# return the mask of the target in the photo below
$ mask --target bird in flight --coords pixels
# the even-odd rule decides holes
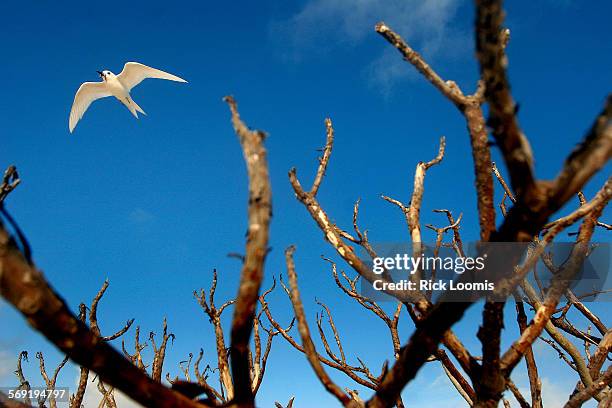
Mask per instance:
[[[69,131],[72,133],[77,124],[93,101],[104,97],[113,96],[123,103],[134,116],[138,119],[138,112],[146,114],[131,97],[130,92],[133,88],[145,79],[150,78],[163,79],[186,83],[184,79],[166,72],[135,62],[127,62],[124,66],[123,70],[117,75],[107,70],[101,71],[97,71],[103,82],[86,82],[81,85],[76,93],[69,117]]]

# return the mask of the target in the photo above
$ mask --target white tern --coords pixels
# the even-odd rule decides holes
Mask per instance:
[[[72,133],[77,124],[93,101],[104,97],[113,96],[126,106],[135,117],[138,118],[138,112],[146,114],[131,97],[129,91],[145,79],[150,78],[164,79],[183,83],[188,82],[178,76],[135,62],[127,62],[124,67],[121,73],[117,75],[107,70],[101,71],[97,71],[103,82],[86,82],[81,85],[76,93],[70,114],[69,121],[69,131]]]

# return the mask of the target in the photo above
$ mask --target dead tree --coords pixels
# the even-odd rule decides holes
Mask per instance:
[[[595,228],[612,229],[599,218],[612,196],[612,177],[589,201],[580,190],[612,157],[612,94],[579,146],[568,155],[554,180],[538,180],[533,167],[534,157],[527,137],[520,127],[506,69],[510,32],[503,25],[502,0],[476,0],[476,47],[481,77],[472,94],[464,92],[454,81],[445,80],[393,30],[381,21],[375,30],[400,52],[401,56],[456,107],[465,120],[472,149],[475,189],[481,242],[532,242],[526,254],[511,254],[500,269],[485,268],[482,273],[496,284],[495,293],[484,302],[481,327],[475,335],[481,342],[481,355],[473,356],[451,328],[476,301],[459,300],[456,293],[445,292],[434,301],[430,292],[399,293],[386,291],[398,299],[392,316],[356,289],[358,280],[393,282],[387,270],[378,276],[353,248],[358,245],[372,258],[378,257],[366,231],[358,225],[359,201],[353,206],[352,233],[336,225],[317,197],[326,173],[335,139],[331,119],[326,119],[326,143],[311,188],[305,189],[293,168],[288,176],[298,201],[302,203],[338,257],[353,269],[355,276],[339,271],[336,262],[328,259],[333,280],[342,292],[382,321],[388,329],[394,362],[380,362],[380,371],[369,368],[357,357],[348,356],[329,307],[319,300],[321,312],[315,319],[324,354],[317,350],[303,306],[292,246],[286,251],[287,283],[280,281],[293,307],[300,341],[291,334],[293,323],[284,328],[274,319],[266,297],[274,288],[260,294],[268,245],[272,197],[263,132],[250,130],[240,119],[234,98],[226,97],[233,125],[244,155],[249,181],[248,230],[237,297],[217,307],[214,300],[216,272],[208,298],[203,290],[195,295],[215,330],[219,388],[209,384],[210,367],[199,369],[205,353],[201,350],[193,365],[195,381],[191,379],[192,354],[179,365],[186,380],[166,376],[172,388],[161,383],[167,344],[172,337],[164,320],[161,340],[148,335],[154,357],[150,366],[143,361],[140,328],[136,328],[133,353],[122,343],[123,355],[110,346],[100,332],[93,303],[88,327],[83,306],[80,316],[73,314],[33,262],[26,237],[1,204],[20,180],[13,166],[6,171],[0,187],[0,207],[4,219],[15,232],[10,234],[4,223],[0,223],[0,292],[32,325],[80,367],[86,383],[90,370],[97,374],[104,405],[115,406],[113,392],[116,388],[146,407],[253,407],[255,395],[262,381],[273,338],[278,335],[305,356],[323,387],[345,407],[403,407],[401,392],[425,364],[438,364],[469,407],[495,407],[511,393],[521,407],[542,407],[540,375],[531,345],[541,337],[576,374],[576,388],[568,391],[567,407],[575,407],[592,398],[609,407],[612,400],[611,367],[603,368],[612,347],[612,331],[568,286],[590,253],[590,244]],[[425,173],[444,163],[446,139],[442,136],[435,158],[417,163],[409,202],[386,196],[381,197],[401,210],[415,255],[424,243],[420,214],[425,191]],[[448,245],[460,257],[465,256],[460,231],[462,218],[443,208],[437,211],[447,218],[441,226],[427,225],[435,235],[435,252]],[[568,227],[580,223],[568,261],[555,265],[546,248]],[[505,299],[511,295],[515,302],[519,336],[507,350],[501,349]],[[367,401],[349,387],[343,388],[332,381],[326,370],[333,369],[345,374],[351,381],[373,390]],[[525,357],[531,396],[524,397],[512,380],[512,371]],[[532,272],[539,283],[536,268],[540,259],[555,276],[547,287],[530,284],[526,277]],[[397,330],[399,320],[406,314],[416,327],[409,339],[402,341]],[[507,181],[491,158],[489,133],[502,153]],[[234,308],[229,345],[221,327],[221,315],[230,306]],[[549,218],[577,195],[580,205],[573,212],[553,221]],[[493,198],[495,178],[503,191],[499,227]],[[49,377],[41,354],[38,361],[47,386],[53,386],[63,364]],[[18,358],[18,376],[22,389],[30,387],[20,368],[26,353]],[[485,253],[493,258],[505,255],[493,246]],[[568,310],[575,309],[584,321],[570,320]],[[0,406],[16,406],[0,393]],[[333,336],[333,343],[324,330],[324,316]],[[72,403],[82,402],[81,384]],[[267,332],[266,346],[262,348],[261,331]],[[413,275],[416,280],[427,271],[419,270]],[[264,313],[270,327],[261,322]],[[487,104],[488,118],[482,107]]]
[[[214,329],[216,350],[216,366],[208,364],[202,369],[205,351],[201,348],[192,368],[193,353],[189,354],[188,359],[179,363],[183,379],[177,377],[171,379],[169,374],[165,377],[172,384],[173,388],[206,395],[206,400],[216,405],[223,405],[228,403],[233,399],[235,389],[230,370],[230,359],[226,337],[222,325],[222,313],[237,303],[235,299],[228,300],[219,306],[214,303],[218,280],[218,273],[214,270],[211,286],[207,297],[206,290],[194,291],[194,295]],[[266,298],[274,289],[275,285],[262,293],[259,298],[261,305],[252,322],[253,337],[249,350],[249,373],[251,392],[256,395],[262,383],[266,370],[267,363],[272,347],[274,337],[280,333],[276,330],[265,326],[261,320],[262,313],[269,307]],[[217,380],[218,386],[211,382],[211,376]],[[265,343],[262,339],[262,332],[266,333]],[[290,330],[294,322],[292,322],[285,330]],[[193,370],[194,378],[190,377]]]
[[[608,400],[608,376],[600,371],[609,350],[608,342],[577,329],[577,323],[569,323],[565,313],[560,317],[554,317],[560,297],[567,297],[569,307],[576,307],[592,325],[597,322],[603,336],[609,331],[567,287],[587,256],[594,228],[609,226],[598,219],[612,195],[612,178],[608,181],[590,202],[583,201],[580,207],[568,216],[549,222],[549,217],[558,210],[573,196],[580,195],[582,186],[607,163],[612,153],[612,95],[581,144],[569,154],[555,181],[537,180],[533,170],[533,155],[527,138],[519,126],[506,72],[507,58],[504,51],[511,33],[502,26],[503,16],[501,1],[477,1],[476,39],[482,78],[473,94],[467,96],[455,82],[443,80],[397,33],[383,23],[378,23],[375,30],[399,50],[402,56],[459,109],[465,118],[472,146],[481,237],[482,242],[534,242],[536,246],[522,265],[518,256],[509,259],[507,268],[495,276],[496,295],[509,295],[515,292],[520,338],[504,353],[500,346],[504,304],[497,296],[487,300],[483,312],[483,322],[477,336],[482,341],[482,357],[471,356],[450,329],[474,302],[452,302],[454,294],[446,291],[434,305],[427,293],[399,295],[399,314],[404,306],[415,324],[415,332],[404,346],[397,348],[396,361],[388,370],[385,366],[378,377],[370,374],[368,367],[347,364],[337,331],[330,317],[329,324],[336,340],[339,356],[330,350],[328,341],[320,329],[321,340],[329,358],[317,354],[307,329],[291,256],[292,250],[288,251],[287,268],[292,284],[288,291],[301,327],[302,346],[287,333],[281,333],[288,342],[305,354],[324,387],[346,407],[363,403],[330,381],[321,364],[343,372],[355,382],[375,390],[374,395],[364,404],[369,407],[401,406],[400,392],[424,364],[440,355],[440,344],[450,352],[459,364],[461,371],[440,359],[449,378],[470,406],[496,407],[507,389],[522,406],[541,407],[541,385],[531,346],[545,329],[577,372],[580,380],[573,396],[574,401],[583,401],[591,397],[601,401]],[[312,187],[305,191],[294,168],[290,171],[289,178],[297,198],[302,203],[335,251],[358,275],[354,278],[345,277],[348,286],[342,290],[377,315],[376,303],[356,293],[355,282],[361,278],[371,282],[379,278],[355,252],[351,244],[359,245],[373,258],[376,254],[366,235],[357,225],[358,203],[354,210],[353,223],[354,235],[334,224],[316,197],[331,157],[334,138],[331,120],[326,118],[327,141]],[[569,260],[555,269],[555,276],[549,288],[539,293],[529,286],[525,278],[545,252],[547,246],[562,230],[583,219]],[[418,251],[422,241],[419,217],[426,170],[442,161],[445,139],[441,139],[439,156],[429,162],[420,162],[416,168],[412,198],[409,204],[384,196],[385,200],[399,207],[405,217],[414,251]],[[513,369],[525,355],[530,381],[531,404],[522,396],[510,378]],[[449,231],[454,232],[450,246],[463,257],[458,225],[449,211],[440,210],[448,215],[449,225],[440,228],[429,226],[436,234],[436,247],[442,246],[442,236]],[[510,187],[491,160],[487,126],[501,151],[510,177]],[[561,331],[597,346],[600,357],[593,363],[589,353],[583,357]],[[493,200],[493,175],[499,180],[505,193],[500,208],[504,219],[496,228]],[[532,321],[528,323],[523,302],[527,302],[535,311]],[[485,122],[482,107],[486,103],[489,109],[489,117]],[[512,207],[507,209],[506,199],[510,199]],[[386,322],[391,318],[383,315],[381,319]],[[389,276],[383,273],[382,278],[389,281]]]

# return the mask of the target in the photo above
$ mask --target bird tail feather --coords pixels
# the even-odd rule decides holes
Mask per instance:
[[[135,117],[138,119],[138,112],[142,113],[142,114],[146,115],[146,114],[138,104],[129,96],[124,99],[126,100],[121,100],[121,101],[128,109],[133,115]]]
[[[137,111],[140,113],[144,114],[142,115],[146,115],[146,114],[142,108],[132,99],[130,97],[131,101],[131,102],[136,110]]]

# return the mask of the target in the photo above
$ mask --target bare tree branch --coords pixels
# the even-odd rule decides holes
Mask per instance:
[[[26,379],[23,372],[22,364],[23,360],[28,361],[28,355],[27,351],[21,351],[18,357],[17,366],[15,373],[19,381],[19,385],[16,390],[22,390],[26,391],[26,395],[24,399],[26,405],[31,405],[31,401],[29,396],[29,392],[31,389],[29,382]]]
[[[474,407],[496,407],[506,386],[506,381],[500,367],[501,330],[504,327],[503,322],[505,302],[496,302],[492,300],[487,300],[484,307],[483,314],[483,324],[479,329],[477,335],[482,345],[483,359],[482,365],[477,374],[479,381],[475,384],[477,396]]]
[[[317,194],[320,185],[322,181],[325,174],[326,169],[330,159],[333,146],[334,130],[332,124],[331,119],[327,118],[325,119],[326,131],[326,143],[323,151],[323,155],[320,159],[319,166],[313,184],[309,193],[313,196]]]
[[[249,178],[248,223],[246,250],[232,323],[230,352],[233,382],[235,394],[234,399],[237,404],[252,407],[254,398],[251,387],[251,381],[249,377],[249,340],[251,335],[260,286],[263,279],[264,263],[268,248],[268,232],[272,209],[270,181],[265,149],[263,143],[265,136],[263,132],[249,130],[240,118],[235,100],[230,95],[224,99],[228,104],[231,112],[232,122],[242,148]]]
[[[454,81],[444,81],[425,61],[419,54],[415,51],[396,33],[384,23],[380,22],[376,26],[376,30],[403,55],[404,59],[414,66],[418,71],[458,108],[465,118],[470,137],[474,167],[481,240],[487,241],[490,235],[495,229],[495,210],[493,204],[493,184],[491,175],[488,171],[491,167],[491,157],[485,121],[482,109],[485,88],[483,82],[479,80],[476,92],[472,95],[465,95]]]
[[[488,125],[492,128],[492,132],[501,150],[510,173],[511,182],[518,196],[522,196],[526,202],[531,202],[532,198],[537,192],[535,177],[533,173],[533,155],[528,141],[519,126],[516,116],[516,105],[511,94],[506,72],[507,60],[504,50],[507,40],[507,31],[502,28],[503,20],[502,2],[498,0],[477,0],[476,33],[476,41],[477,55],[485,88],[484,94],[489,106],[489,114]]]
[[[122,350],[125,356],[136,366],[141,370],[146,373],[146,368],[149,367],[144,364],[141,352],[146,348],[147,344],[148,343],[140,344],[140,326],[137,326],[135,331],[134,346],[134,354],[130,354],[125,347],[125,342],[126,341],[122,340]]]
[[[69,403],[69,408],[81,408],[82,403],[85,393],[89,376],[89,368],[81,366],[79,372],[79,379],[76,392],[70,396]],[[87,310],[85,304],[81,303],[79,306],[79,315],[78,317],[81,322],[85,323]]]
[[[417,328],[407,345],[403,347],[399,359],[390,370],[375,395],[368,402],[369,406],[376,407],[388,406],[401,391],[404,385],[414,377],[421,366],[426,362],[427,358],[435,349],[447,329],[462,317],[464,312],[473,304],[469,302],[448,302],[454,293],[447,293],[442,295],[441,299],[430,311]],[[511,209],[499,230],[490,236],[493,241],[507,242],[524,241],[529,239],[544,226],[548,217],[564,203],[541,197],[545,202],[543,206],[539,203],[537,212],[524,203],[519,195],[519,202]],[[602,195],[608,197],[612,191],[608,182]],[[504,272],[498,271],[497,276],[508,276],[513,272],[511,268]],[[512,265],[518,263],[519,257],[515,259],[507,259],[507,264]],[[578,261],[584,258],[574,257]],[[530,329],[522,335],[526,336]],[[515,365],[519,358],[513,361]],[[498,254],[491,257],[502,256]]]
[[[165,317],[163,323],[162,336],[162,340],[160,345],[158,348],[155,342],[155,332],[150,332],[149,336],[152,346],[154,355],[154,359],[152,364],[151,373],[151,377],[156,381],[161,382],[162,373],[163,369],[163,365],[165,358],[166,349],[168,340],[170,339],[174,340],[175,335],[167,332],[167,322]]]
[[[514,203],[516,203],[516,199],[514,195],[507,184],[505,180],[502,176],[499,170],[494,162],[492,164],[492,170],[502,187],[504,191],[506,196]]]
[[[530,385],[531,397],[531,404],[532,408],[542,408],[541,383],[539,376],[534,354],[531,345],[526,349],[525,358]],[[527,318],[522,300],[518,296],[514,296],[516,300],[515,304],[517,312],[517,321],[519,328],[521,334],[527,329]]]
[[[599,330],[602,335],[606,334],[608,330],[605,324],[601,320],[600,318],[590,311],[588,307],[582,302],[576,296],[569,288],[566,295],[571,304],[583,314],[587,319],[593,323],[595,327]]]
[[[216,403],[217,399],[223,401],[225,400],[222,394],[215,390],[212,386],[208,384],[206,372],[209,368],[207,365],[203,372],[200,372],[199,365],[204,353],[203,349],[200,349],[199,355],[194,364],[194,372],[196,376],[199,385],[203,387],[203,391],[212,402]]]
[[[506,372],[510,372],[531,345],[539,335],[549,321],[551,315],[555,310],[558,300],[566,290],[572,278],[581,266],[587,254],[587,247],[592,235],[595,226],[596,220],[603,210],[604,202],[594,209],[590,216],[584,220],[581,226],[579,235],[568,260],[560,269],[554,278],[543,303],[537,305],[538,309],[532,323],[523,332],[519,340],[515,341],[508,351],[502,356],[501,366]]]
[[[583,403],[592,398],[606,387],[609,387],[612,380],[612,365],[602,375],[589,386],[583,390],[573,395],[569,401],[564,405],[564,408],[576,408],[581,407]]]
[[[293,407],[293,403],[295,398],[293,395],[289,400],[287,405],[285,406],[284,406],[278,402],[275,402],[275,407],[278,408],[291,408]]]
[[[113,334],[108,336],[102,336],[99,328],[97,312],[99,303],[106,291],[109,285],[108,279],[106,280],[93,299],[91,304],[89,316],[89,324],[92,331],[96,336],[100,336],[103,341],[111,341],[117,339],[127,332],[135,320],[133,319],[128,320],[125,326]],[[77,388],[77,392],[70,396],[69,404],[71,408],[80,408],[85,394],[90,370],[86,367],[81,366],[80,371],[79,380]],[[78,319],[85,324],[86,319],[87,309],[85,305],[81,303],[79,307],[79,314]],[[110,404],[115,400],[109,396],[102,399]],[[102,387],[105,391],[104,385],[99,384],[98,388]]]
[[[200,304],[208,316],[214,328],[217,359],[217,367],[219,371],[219,380],[222,385],[221,400],[223,401],[232,399],[234,394],[234,388],[229,369],[229,360],[226,347],[224,331],[221,322],[221,315],[224,309],[231,304],[235,303],[235,299],[224,303],[218,310],[215,304],[215,293],[217,282],[217,271],[213,270],[213,278],[209,295],[209,299],[207,303],[205,291],[201,290],[200,294],[194,293]]]
[[[565,161],[563,168],[554,180],[552,189],[553,199],[558,202],[564,202],[577,193],[590,178],[594,174],[604,166],[612,156],[612,93],[607,98],[605,105],[602,111],[595,120],[589,131],[584,139]]]
[[[366,368],[362,366],[350,365],[345,362],[338,362],[328,359],[317,353],[318,360],[322,363],[345,374],[354,381],[361,385],[372,389],[376,389],[376,385]],[[292,347],[305,354],[305,349],[302,345],[298,344],[294,338],[288,333],[293,324],[293,320],[287,329],[281,327],[279,323],[274,320],[270,312],[269,308],[266,303],[263,308],[265,314],[272,325]],[[281,284],[291,301],[291,290],[281,280]],[[361,374],[369,378],[365,379],[359,376]]]
[[[106,388],[102,381],[99,378],[97,387],[102,396],[99,406],[100,408],[104,407],[111,408],[118,408],[114,396],[114,388],[112,387]]]
[[[324,387],[341,402],[343,406],[354,406],[351,398],[347,395],[332,381],[323,368],[318,358],[314,344],[311,337],[300,296],[297,284],[297,276],[293,259],[294,247],[290,247],[285,251],[288,277],[291,289],[291,300],[298,323],[298,326],[304,350],[310,364]]]
[[[67,356],[62,360],[56,368],[54,372],[52,377],[49,377],[45,367],[44,357],[42,352],[37,352],[36,357],[39,361],[39,365],[41,376],[43,377],[46,387],[46,389],[51,391],[55,390],[56,381],[59,373],[64,366],[68,360]],[[44,406],[46,401],[49,396],[45,392],[45,395],[38,398],[38,402],[39,406]],[[54,395],[52,394],[49,399],[49,403],[51,408],[57,408],[57,403]]]
[[[5,170],[0,187],[0,206],[2,205],[5,199],[17,186],[21,182],[19,175],[15,166],[11,165]]]
[[[341,231],[329,218],[317,200],[315,195],[305,191],[302,186],[297,177],[296,169],[294,168],[289,171],[289,179],[297,198],[306,208],[319,227],[323,232],[327,241],[332,245],[339,255],[363,277],[370,282],[380,279],[390,281],[389,276],[384,273],[380,275],[375,274],[354,252],[353,248],[345,243]],[[409,296],[404,297],[400,294],[390,291],[387,292],[392,296],[400,296],[402,301],[406,301],[411,300]],[[332,126],[331,122],[328,118],[327,126]],[[327,141],[333,143],[333,137]]]
[[[434,71],[432,67],[427,64],[420,54],[415,51],[396,33],[392,30],[383,22],[376,23],[375,29],[381,35],[390,43],[397,48],[399,52],[403,55],[404,59],[414,66],[423,76],[447,98],[456,105],[463,106],[466,102],[466,98],[462,93],[454,82],[449,81],[445,81]]]
[[[418,163],[415,171],[413,192],[408,212],[409,225],[412,242],[413,256],[418,258],[422,252],[421,246],[422,242],[420,223],[420,212],[424,190],[424,180],[427,169],[434,165],[439,164],[442,160],[444,156],[446,142],[444,137],[441,136],[438,154],[435,158],[430,161],[425,163],[421,162]],[[422,271],[418,270],[411,276],[414,281],[420,280]]]
[[[514,397],[515,397],[521,408],[531,408],[529,404],[522,395],[514,383],[508,378],[506,381],[507,388],[511,391]]]

